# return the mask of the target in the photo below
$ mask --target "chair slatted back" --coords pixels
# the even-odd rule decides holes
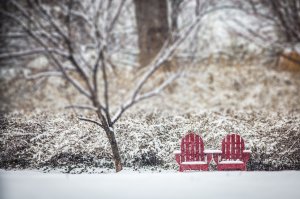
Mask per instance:
[[[244,141],[239,134],[228,134],[222,141],[222,153],[221,158],[224,160],[242,160],[242,156],[244,149]]]
[[[184,137],[182,138],[181,145],[181,158],[182,162],[189,161],[204,161],[204,146],[202,138],[194,133],[189,133]]]

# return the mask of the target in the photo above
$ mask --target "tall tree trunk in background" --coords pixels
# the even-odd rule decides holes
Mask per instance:
[[[138,37],[139,48],[140,52],[139,59],[140,66],[144,66],[148,64],[152,59],[159,51],[168,37],[169,35],[168,10],[167,0],[134,0],[135,8]]]
[[[176,33],[178,30],[178,25],[177,21],[178,15],[180,11],[180,4],[181,4],[183,0],[173,0],[169,1],[171,2],[171,28],[172,36],[172,40],[175,40],[176,38]]]

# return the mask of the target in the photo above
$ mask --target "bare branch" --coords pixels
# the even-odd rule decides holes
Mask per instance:
[[[107,29],[108,34],[112,31],[117,21],[117,20],[119,17],[121,13],[122,8],[123,8],[126,1],[127,0],[121,0],[121,2],[115,15],[112,21],[111,22],[110,26],[108,27],[108,31]]]
[[[61,72],[57,71],[46,71],[48,72],[43,72],[32,74],[29,75],[25,74],[25,78],[29,80],[37,79],[45,77],[55,76],[59,76],[60,77],[64,75]]]
[[[45,16],[47,20],[48,21],[49,21],[56,31],[63,37],[67,44],[68,43],[70,42],[68,37],[64,32],[61,27],[62,26],[60,26],[54,21],[52,16],[45,10],[41,4],[40,0],[38,0],[36,1],[40,12],[45,15],[42,16]],[[19,8],[21,10],[24,10],[19,6],[21,5],[19,5],[15,2],[16,6],[17,4]]]
[[[158,86],[152,90],[141,95],[138,95],[134,100],[133,98],[128,101],[123,105],[121,107],[117,112],[112,119],[112,124],[115,124],[125,111],[135,104],[143,100],[154,96],[159,94],[166,88],[170,85],[178,78],[182,75],[182,73],[178,73],[173,75],[166,80],[164,81]]]
[[[265,42],[269,43],[269,50],[273,51],[274,49],[281,51],[288,46],[293,48],[293,45],[300,42],[300,25],[299,21],[300,17],[300,12],[299,1],[297,0],[281,1],[283,0],[266,0],[262,1],[256,0],[248,0],[246,1],[242,1],[246,7],[240,9],[245,13],[255,18],[260,26],[250,27],[244,28],[246,31],[246,33],[242,33],[237,31],[239,35],[246,36],[254,41],[258,39],[261,40],[259,45],[263,47]],[[268,23],[268,26],[272,26],[267,29],[265,23]],[[277,34],[275,37],[274,33]],[[266,49],[266,47],[263,48]]]
[[[104,126],[100,123],[94,120],[89,118],[79,117],[78,118],[78,119],[84,121],[96,124],[97,125],[104,129]]]
[[[125,111],[135,104],[136,102],[136,100],[134,99],[132,99],[128,101],[122,105],[121,106],[117,112],[115,114],[112,119],[112,124],[114,124],[118,121]]]
[[[70,108],[74,109],[72,108],[80,109],[84,109],[88,110],[97,111],[97,108],[93,106],[87,105],[71,105],[64,107],[67,109],[72,109]]]
[[[31,55],[38,54],[45,54],[48,52],[43,48],[39,48],[35,49],[27,50],[16,52],[9,52],[1,54],[0,55],[0,59],[6,59],[20,57]],[[68,53],[66,53],[61,50],[52,48],[48,48],[48,51],[54,54],[59,55],[64,57],[68,57]]]
[[[0,12],[3,14],[9,17],[19,24],[34,40],[44,48],[47,53],[47,54],[54,62],[59,68],[62,72],[65,77],[78,91],[87,97],[89,98],[92,96],[87,92],[85,91],[77,81],[70,76],[68,74],[60,61],[55,57],[53,53],[48,50],[48,47],[46,43],[40,38],[30,29],[18,18],[14,15],[13,14],[1,11]],[[27,19],[32,20],[32,18],[27,14],[23,16],[27,17],[25,18],[30,17]]]
[[[158,86],[152,90],[147,92],[143,94],[138,96],[136,100],[136,102],[138,102],[142,100],[146,99],[159,94],[160,93],[166,88],[170,85],[178,78],[183,74],[180,73],[176,73],[178,74],[175,74],[170,77]]]
[[[67,26],[68,36],[64,36],[65,41],[67,44],[69,51],[70,55],[69,59],[74,66],[77,70],[79,74],[84,81],[87,87],[92,94],[93,90],[89,81],[88,76],[83,69],[79,64],[76,59],[74,55],[74,48],[72,44],[72,36],[71,31],[72,33],[71,26],[71,12],[73,4],[73,0],[72,0],[69,2],[68,11]],[[61,32],[60,28],[58,27],[55,26],[57,26],[50,16],[50,19],[49,19],[51,22],[59,32]],[[49,16],[48,14],[47,16]]]

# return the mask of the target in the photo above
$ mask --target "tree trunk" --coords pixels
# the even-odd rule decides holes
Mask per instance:
[[[154,58],[161,48],[167,39],[169,35],[168,12],[167,0],[134,0],[135,7],[136,19],[138,34],[138,41],[140,53],[139,56],[139,60],[140,66],[145,66],[150,63],[153,58]]]
[[[177,20],[180,9],[180,4],[181,4],[183,0],[171,0],[171,29],[173,34],[174,32],[178,31],[178,25]]]
[[[114,132],[109,129],[105,129],[106,134],[108,138],[111,148],[115,165],[116,172],[118,172],[122,170],[122,164],[120,155],[118,146],[116,141],[115,134]]]
[[[93,105],[98,108],[97,114],[102,124],[102,128],[103,128],[105,132],[107,137],[110,144],[114,162],[115,162],[115,168],[116,172],[118,172],[122,170],[122,163],[120,154],[115,135],[114,131],[112,129],[106,119],[101,112],[100,104],[97,99],[96,96],[94,96],[93,101]]]

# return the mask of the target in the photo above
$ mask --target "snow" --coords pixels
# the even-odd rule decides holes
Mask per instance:
[[[243,164],[243,161],[237,160],[223,160],[225,161],[221,161],[220,164]]]
[[[183,162],[180,164],[187,165],[196,165],[203,164],[207,164],[207,162],[201,161],[186,161],[188,162]]]
[[[157,199],[162,198],[183,199],[181,198],[196,199],[203,198],[208,199],[212,198],[249,199],[257,198],[272,199],[279,198],[298,199],[300,195],[300,171],[266,172],[191,172],[181,173],[177,172],[149,173],[139,173],[132,171],[123,171],[119,173],[99,174],[77,174],[71,175],[55,173],[43,173],[35,171],[6,171],[0,170],[1,186],[0,198],[5,199],[51,199],[70,198],[75,199],[79,198],[98,199],[109,199],[113,198],[132,199]]]
[[[204,153],[208,154],[209,153],[222,153],[222,151],[220,150],[219,150],[208,149],[204,150]]]
[[[181,154],[181,151],[180,150],[176,150],[172,153],[175,154]]]

